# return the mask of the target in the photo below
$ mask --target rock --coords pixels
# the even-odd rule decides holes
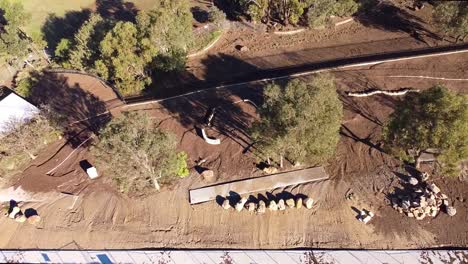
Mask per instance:
[[[264,214],[266,211],[266,205],[264,201],[260,201],[257,209],[257,214]]]
[[[248,211],[250,212],[254,212],[256,208],[256,204],[253,202],[251,202],[247,204]]]
[[[435,217],[437,214],[439,210],[437,209],[439,208],[433,207],[429,207],[430,209],[429,215],[432,217]]]
[[[433,183],[428,186],[428,187],[432,192],[436,193],[436,194],[440,192],[440,188]]]
[[[245,197],[241,199],[235,206],[236,211],[241,212],[244,207],[244,206],[247,201],[247,197],[246,199]]]
[[[238,47],[237,47],[239,51],[244,52],[249,51],[249,48],[246,46],[239,45]]]
[[[421,180],[423,181],[427,181],[428,180],[430,175],[428,175],[430,174],[426,172],[422,172],[421,176]]]
[[[278,210],[278,206],[276,202],[273,200],[271,202],[270,200],[269,207],[268,205],[269,210],[273,211],[277,211]]]
[[[403,209],[400,207],[398,207],[397,210],[400,214],[403,213]]]
[[[423,220],[425,217],[427,215],[423,212],[419,211],[415,213],[415,218],[418,220]]]
[[[411,205],[410,201],[408,200],[403,200],[402,203],[402,208],[406,210],[409,209],[409,208]]]
[[[298,209],[302,208],[303,202],[302,198],[297,198],[296,203],[296,208]]]
[[[456,209],[457,208],[451,207],[453,206],[448,206],[446,210],[447,210],[447,214],[450,216],[455,216],[457,212]]]
[[[22,215],[15,217],[15,221],[18,222],[22,223],[26,221],[27,219],[25,215]]]
[[[222,205],[223,209],[227,210],[231,208],[230,201],[227,199],[224,200]]]
[[[278,202],[278,209],[281,211],[286,209],[285,203],[283,199],[280,199]]]
[[[267,174],[273,174],[278,172],[278,169],[275,167],[270,166],[272,167],[267,167],[263,169],[263,173],[264,172]]]
[[[446,199],[445,198],[442,202],[442,206],[443,205],[446,207],[450,206],[449,205],[449,201]]]
[[[411,218],[414,218],[414,214],[411,212],[407,212],[406,215]]]
[[[420,182],[414,177],[410,177],[408,182],[410,182],[408,183],[414,186],[418,184]]]
[[[213,171],[211,170],[204,170],[201,174],[202,178],[203,176],[204,181],[208,183],[212,183],[216,181],[216,178]]]
[[[286,202],[287,206],[290,208],[294,208],[295,206],[295,202],[293,198],[289,198],[291,199],[287,199]]]
[[[304,204],[307,209],[311,209],[314,203],[314,200],[313,199],[308,197],[308,199],[307,197],[304,201]]]
[[[28,223],[33,224],[31,225],[36,225],[40,223],[41,219],[42,218],[38,215],[32,215],[34,216],[29,216],[31,217],[27,218]]]

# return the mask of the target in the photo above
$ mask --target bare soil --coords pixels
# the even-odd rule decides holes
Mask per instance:
[[[93,181],[88,179],[80,165],[81,160],[93,160],[86,148],[82,148],[51,177],[44,174],[73,150],[70,146],[53,145],[22,174],[14,184],[31,193],[68,193],[46,201],[25,203],[37,210],[44,220],[38,227],[17,223],[6,218],[0,218],[0,227],[5,231],[0,238],[0,248],[53,248],[74,249],[85,248],[96,249],[129,248],[284,248],[307,247],[332,248],[372,248],[381,249],[437,247],[441,246],[464,247],[468,244],[467,206],[468,181],[434,175],[433,180],[451,198],[458,213],[453,218],[441,212],[436,218],[418,221],[400,214],[389,206],[386,196],[399,186],[399,178],[406,170],[399,161],[382,152],[381,131],[398,98],[382,95],[365,98],[349,98],[344,91],[363,91],[371,88],[395,90],[404,87],[426,89],[437,83],[445,84],[452,90],[464,93],[468,92],[468,81],[449,81],[415,78],[396,78],[388,76],[407,75],[453,78],[467,78],[468,55],[464,54],[383,64],[334,72],[345,111],[341,132],[341,138],[334,157],[325,168],[332,178],[327,181],[290,187],[283,190],[269,190],[270,194],[280,195],[285,191],[292,194],[305,194],[318,201],[312,210],[289,210],[256,215],[245,212],[224,211],[215,201],[192,206],[188,202],[188,190],[206,185],[194,167],[197,160],[207,159],[203,166],[214,170],[219,182],[234,180],[262,175],[255,165],[256,160],[249,148],[250,141],[244,131],[257,116],[254,107],[247,103],[231,104],[241,99],[249,99],[261,104],[262,87],[261,83],[208,91],[157,103],[133,107],[118,107],[112,111],[117,115],[119,111],[145,111],[151,114],[160,125],[176,134],[179,140],[179,148],[189,154],[190,176],[164,187],[161,192],[144,197],[126,197],[115,192],[109,182],[109,174]],[[222,144],[217,146],[207,145],[197,133],[195,128],[202,123],[208,107],[221,106],[210,135],[221,139]],[[366,208],[374,212],[376,216],[367,226],[356,220],[356,209]],[[99,90],[86,90],[88,86],[78,80],[76,88],[101,99]],[[350,190],[356,195],[354,200],[345,200],[345,194]],[[269,195],[265,192],[254,196]],[[79,197],[75,203],[73,194]],[[83,107],[82,112],[87,113],[87,108]]]

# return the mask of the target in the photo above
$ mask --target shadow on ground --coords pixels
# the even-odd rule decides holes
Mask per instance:
[[[31,96],[29,98],[33,104],[41,106],[47,106],[51,111],[55,120],[64,130],[64,136],[74,148],[91,135],[89,133],[98,133],[99,129],[110,120],[110,115],[105,115],[87,120],[83,120],[88,118],[93,117],[98,113],[102,113],[106,111],[106,105],[94,95],[84,89],[77,83],[70,85],[67,82],[67,78],[62,75],[46,71],[43,75],[37,76],[38,80],[37,84],[32,90]],[[81,120],[81,122],[74,124],[73,123]]]

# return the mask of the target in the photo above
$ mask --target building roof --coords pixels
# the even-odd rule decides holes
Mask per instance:
[[[7,132],[8,123],[12,121],[16,121],[25,122],[32,118],[36,114],[39,112],[38,108],[33,105],[15,93],[11,91],[4,96],[0,97],[0,134],[3,134]]]

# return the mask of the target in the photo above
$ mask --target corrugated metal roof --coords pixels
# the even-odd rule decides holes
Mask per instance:
[[[8,123],[12,121],[18,121],[23,122],[28,120],[32,117],[39,112],[38,108],[28,102],[21,97],[14,93],[10,93],[9,95],[0,100],[0,135],[7,132]]]
[[[5,263],[98,263],[106,264],[113,263],[152,263],[175,264],[265,264],[290,264],[331,263],[343,264],[354,263],[360,264],[367,263],[410,264],[415,263],[450,263],[457,264],[468,263],[468,250],[410,250],[406,251],[400,250],[396,251],[364,250],[225,250],[118,250],[90,251],[68,250],[5,250],[0,252],[0,262]]]

